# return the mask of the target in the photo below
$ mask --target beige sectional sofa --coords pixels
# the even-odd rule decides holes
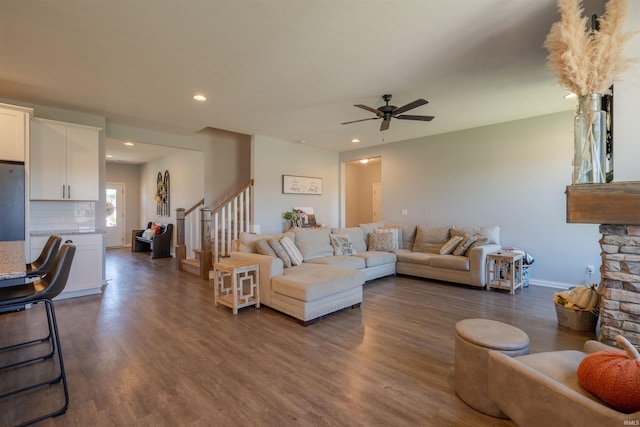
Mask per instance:
[[[486,254],[500,249],[499,238],[499,227],[428,227],[380,222],[345,228],[294,228],[285,233],[271,234],[256,234],[242,233],[236,242],[230,259],[260,264],[260,289],[261,303],[296,318],[305,325],[312,323],[318,318],[348,307],[358,307],[362,300],[362,286],[367,281],[398,273],[483,287],[485,283],[485,266]],[[281,241],[284,251],[272,251],[264,246],[279,245]],[[282,256],[282,252],[292,251],[296,253]],[[467,246],[460,251],[461,246],[466,242]],[[459,255],[451,254],[458,249]]]

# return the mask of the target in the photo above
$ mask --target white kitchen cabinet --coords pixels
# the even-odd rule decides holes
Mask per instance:
[[[5,104],[0,104],[0,160],[24,162],[26,150],[28,146],[29,134],[29,123],[33,109]]]
[[[35,118],[31,121],[30,168],[30,199],[35,200],[99,200],[99,133],[101,129],[92,127]]]
[[[103,274],[102,270],[103,266],[103,234],[99,233],[93,234],[58,234],[62,239],[63,243],[70,239],[76,246],[76,250],[67,283],[59,298],[67,298],[87,295],[101,293],[103,284],[102,278]],[[31,259],[36,259],[41,252],[49,236],[31,236]]]

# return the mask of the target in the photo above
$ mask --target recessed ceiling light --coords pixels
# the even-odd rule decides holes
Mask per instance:
[[[358,143],[361,141],[358,139],[352,139],[352,141],[350,142],[354,143]]]
[[[205,96],[201,94],[197,94],[193,96],[193,99],[197,101],[202,102],[207,100],[206,96]]]
[[[124,142],[124,145],[128,146],[132,146],[135,145],[131,142]]]
[[[302,139],[304,140],[300,140],[299,143],[301,144],[305,144],[306,142],[306,140]]]
[[[113,158],[113,155],[108,154],[104,157],[109,158]]]
[[[369,159],[361,159],[360,162],[362,164],[367,164],[369,161]]]

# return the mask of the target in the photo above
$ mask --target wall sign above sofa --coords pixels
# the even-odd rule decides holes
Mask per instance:
[[[322,195],[322,178],[286,175],[282,175],[282,194],[301,194]]]

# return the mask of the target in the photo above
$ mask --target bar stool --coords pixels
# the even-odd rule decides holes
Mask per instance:
[[[65,243],[59,250],[51,267],[40,279],[21,285],[0,288],[0,308],[19,309],[26,304],[45,303],[49,335],[39,339],[27,341],[0,348],[0,352],[9,351],[15,351],[39,343],[49,341],[51,345],[51,351],[45,355],[16,362],[0,367],[0,372],[21,366],[28,365],[40,360],[44,360],[52,357],[57,352],[59,363],[60,373],[57,377],[1,394],[0,399],[39,388],[43,386],[57,383],[62,381],[65,398],[65,403],[61,408],[41,416],[36,417],[20,425],[28,425],[50,417],[54,417],[65,413],[69,404],[69,395],[54,306],[52,299],[62,292],[67,282],[72,262],[76,249],[75,245]]]
[[[41,253],[38,258],[30,263],[26,263],[26,272],[27,277],[31,277],[40,276],[47,272],[52,265],[55,259],[61,243],[62,241],[61,237],[52,234],[48,239]]]

